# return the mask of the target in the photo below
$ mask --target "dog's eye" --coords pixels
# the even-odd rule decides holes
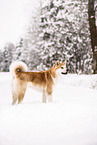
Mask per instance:
[[[64,67],[61,67],[61,69],[64,69]]]
[[[59,65],[58,61],[57,63],[57,67]]]
[[[18,73],[20,70],[21,69],[17,69]]]

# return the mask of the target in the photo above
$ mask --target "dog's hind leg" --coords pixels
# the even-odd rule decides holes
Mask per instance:
[[[12,105],[15,105],[17,101],[17,96],[14,94],[13,93],[12,100]]]
[[[17,88],[17,94],[18,104],[21,103],[24,97],[26,90],[27,86],[27,82],[21,81],[19,81]]]
[[[14,87],[14,78],[13,78],[11,87],[12,95],[12,105],[15,105],[17,101],[17,97]]]
[[[19,94],[18,97],[18,104],[22,102],[25,94],[25,92],[23,92]]]
[[[45,88],[43,88],[43,92],[42,101],[44,103],[46,103],[46,93]]]

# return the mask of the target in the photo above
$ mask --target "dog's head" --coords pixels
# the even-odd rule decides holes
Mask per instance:
[[[65,61],[60,63],[58,59],[55,64],[53,66],[56,72],[60,73],[61,74],[66,74],[66,59]]]

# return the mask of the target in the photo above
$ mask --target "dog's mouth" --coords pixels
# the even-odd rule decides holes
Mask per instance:
[[[61,72],[61,74],[66,75],[68,73],[66,72]]]

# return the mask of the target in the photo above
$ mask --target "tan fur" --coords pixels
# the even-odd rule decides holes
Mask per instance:
[[[12,103],[14,105],[17,101],[18,99],[18,105],[23,99],[26,91],[27,85],[28,81],[29,82],[34,86],[39,86],[37,87],[42,88],[43,95],[42,99],[43,103],[46,103],[46,96],[47,98],[46,93],[49,97],[48,98],[49,103],[50,102],[52,101],[52,90],[54,83],[53,79],[57,77],[57,70],[61,68],[61,66],[63,66],[67,64],[65,63],[59,63],[59,61],[57,61],[50,69],[46,71],[34,72],[25,72],[25,67],[21,64],[19,64],[14,67],[14,69],[15,77],[13,74],[12,83],[12,101],[13,99]],[[12,64],[13,66],[15,65],[13,64]],[[13,67],[12,70],[13,72]]]

